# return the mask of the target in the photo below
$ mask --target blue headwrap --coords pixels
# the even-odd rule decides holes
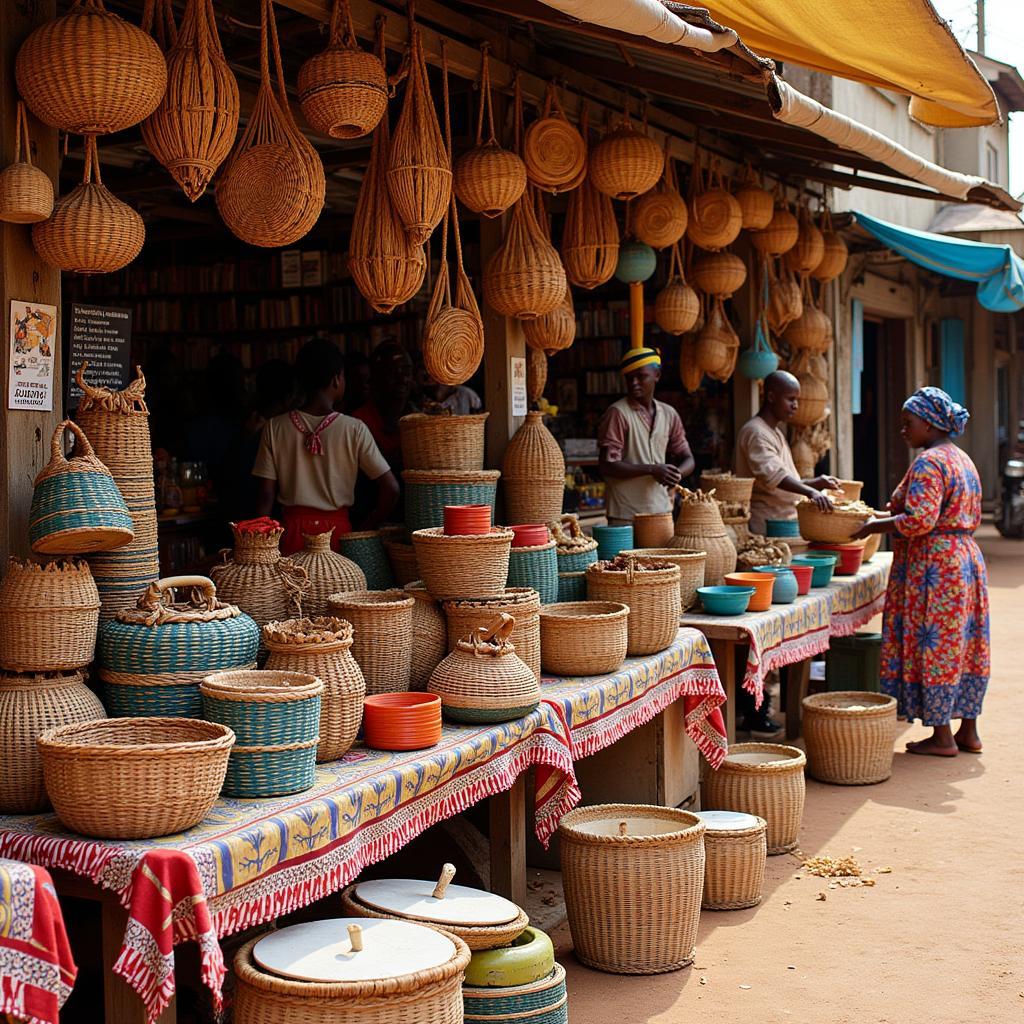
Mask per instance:
[[[962,434],[970,417],[968,410],[956,402],[942,389],[931,386],[922,387],[906,400],[903,409],[917,416],[937,429],[952,436],[957,436]]]

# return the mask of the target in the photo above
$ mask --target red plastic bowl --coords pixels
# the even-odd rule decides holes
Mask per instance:
[[[806,595],[809,591],[811,587],[814,567],[810,565],[798,565],[792,564],[787,567],[793,572],[797,580],[799,595]]]
[[[523,547],[533,547],[545,545],[550,541],[550,534],[547,526],[543,524],[521,524],[508,527],[514,534],[512,548]]]
[[[436,745],[441,738],[441,699],[434,694],[418,693],[391,693],[368,696],[364,702],[363,731],[364,743],[368,748],[389,751],[400,751],[424,749]]]
[[[862,564],[865,547],[865,543],[849,544],[833,544],[817,543],[805,554],[813,554],[818,551],[838,554],[839,560],[835,568],[835,575],[853,575],[858,572]]]
[[[466,505],[462,506],[444,506],[444,532],[449,535],[469,535],[490,533],[492,523],[492,509],[490,505]]]

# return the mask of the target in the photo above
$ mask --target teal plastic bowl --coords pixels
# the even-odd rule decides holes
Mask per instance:
[[[792,557],[792,563],[798,565],[809,565],[813,567],[812,580],[812,588],[827,587],[832,580],[838,556],[834,555],[800,555]]]
[[[776,577],[773,587],[772,604],[792,604],[798,595],[799,587],[796,577],[788,566],[766,566],[756,566],[752,571],[767,573]]]
[[[756,591],[751,587],[729,586],[705,586],[697,588],[705,612],[710,615],[729,616],[740,615],[747,611],[750,599]]]
[[[798,538],[800,535],[798,519],[787,520],[775,519],[768,519],[766,522],[766,536],[773,538]]]

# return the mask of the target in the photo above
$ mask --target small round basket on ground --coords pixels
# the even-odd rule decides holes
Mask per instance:
[[[709,910],[735,910],[755,906],[761,902],[767,851],[766,836],[767,824],[763,818],[739,812],[716,810],[694,812],[707,825],[704,838],[706,859],[702,908]]]
[[[819,781],[839,785],[869,785],[884,781],[891,776],[897,721],[897,706],[895,698],[882,694],[858,691],[839,691],[811,695],[803,699],[803,729],[806,748],[808,772]]]

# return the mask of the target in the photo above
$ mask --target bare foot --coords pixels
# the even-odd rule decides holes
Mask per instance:
[[[979,736],[975,730],[966,733],[962,728],[956,733],[954,738],[958,749],[965,752],[975,754],[981,754],[983,749]]]
[[[957,757],[958,749],[956,744],[949,746],[940,746],[933,736],[926,739],[914,742],[908,742],[906,746],[907,752],[912,754],[942,757]]]

